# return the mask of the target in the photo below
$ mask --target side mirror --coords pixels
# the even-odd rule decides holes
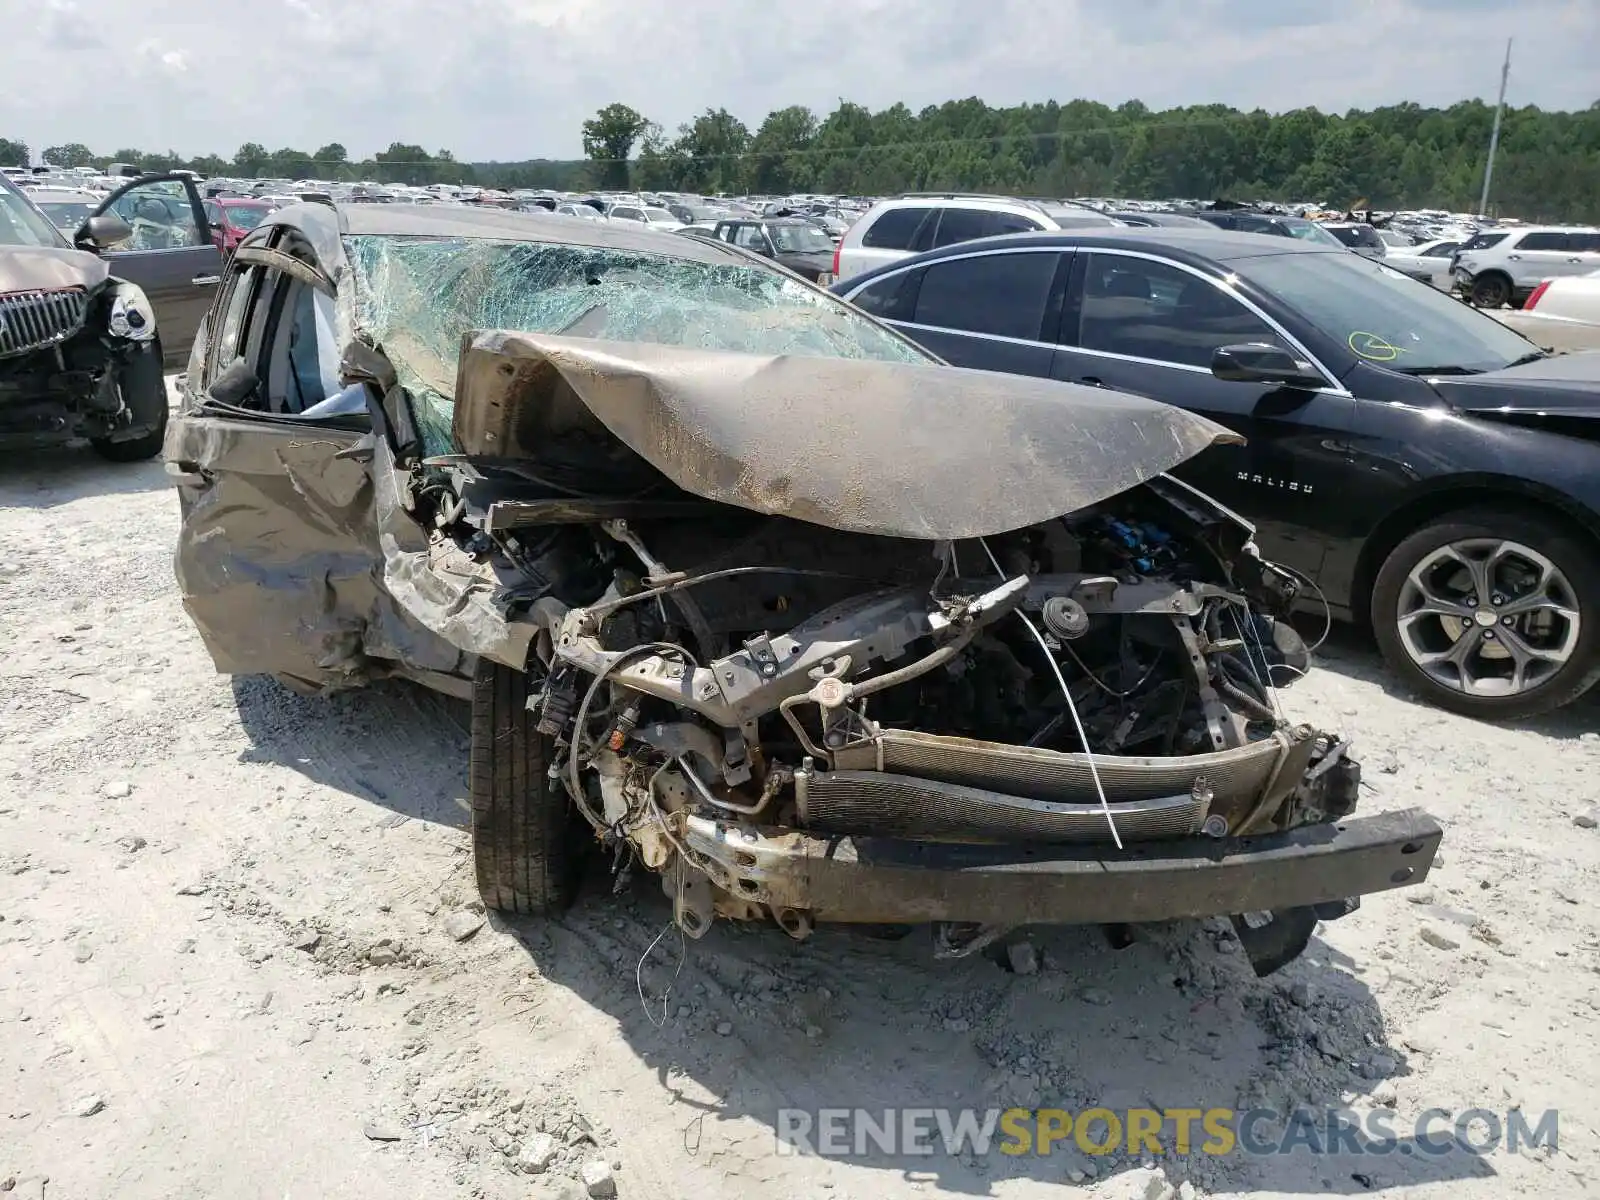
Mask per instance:
[[[75,242],[81,246],[101,250],[111,247],[132,237],[133,233],[132,227],[122,218],[112,213],[105,213],[89,217],[80,228],[75,236]]]
[[[1310,363],[1301,360],[1280,346],[1264,343],[1251,343],[1224,346],[1214,350],[1210,369],[1216,378],[1227,381],[1250,383],[1274,383],[1296,388],[1315,388],[1323,386],[1326,382]]]

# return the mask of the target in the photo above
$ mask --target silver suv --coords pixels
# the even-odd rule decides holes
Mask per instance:
[[[1124,223],[1090,208],[1071,204],[989,195],[939,193],[911,194],[879,202],[847,230],[836,251],[833,275],[841,280],[927,250],[966,241],[1011,233],[1116,227]]]
[[[1508,303],[1520,304],[1543,280],[1559,277],[1581,275],[1600,269],[1600,228],[1551,226],[1484,230],[1468,241],[1456,255],[1452,270],[1455,289],[1466,294],[1478,307],[1497,308]]]

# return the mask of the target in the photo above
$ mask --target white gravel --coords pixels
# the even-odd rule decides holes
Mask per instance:
[[[177,599],[170,566],[178,505],[158,462],[120,468],[73,449],[11,456],[0,470],[0,1137],[0,1182],[64,1197],[206,1197],[580,1196],[740,1198],[1141,1197],[1160,1179],[1172,1195],[1298,1197],[1324,1192],[1449,1200],[1596,1195],[1599,833],[1582,821],[1600,797],[1596,703],[1520,728],[1495,728],[1420,707],[1392,690],[1359,638],[1338,634],[1319,671],[1287,695],[1293,715],[1351,731],[1369,764],[1366,809],[1422,804],[1447,823],[1443,860],[1422,894],[1390,893],[1320,931],[1307,957],[1269,981],[1254,980],[1223,923],[1152,928],[1118,952],[1095,929],[1031,930],[984,960],[934,962],[922,937],[886,943],[827,928],[798,947],[777,931],[719,928],[699,943],[664,936],[634,978],[669,909],[649,881],[614,900],[601,885],[562,921],[478,924],[462,813],[467,721],[462,705],[402,686],[325,700],[297,698],[268,680],[219,678]],[[1072,1106],[1392,1105],[1401,1125],[1426,1109],[1561,1109],[1561,1149],[1487,1157],[1094,1158],[1066,1150],[1047,1157],[798,1159],[773,1152],[779,1107],[1037,1104]]]

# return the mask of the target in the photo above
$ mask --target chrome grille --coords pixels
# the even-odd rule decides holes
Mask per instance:
[[[81,328],[86,317],[88,298],[84,289],[71,289],[18,292],[0,296],[0,356],[15,355],[66,340]]]

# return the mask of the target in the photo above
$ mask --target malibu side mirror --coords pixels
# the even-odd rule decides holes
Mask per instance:
[[[127,222],[115,214],[105,213],[89,217],[80,228],[74,238],[77,244],[99,250],[111,247],[132,237],[134,231]]]
[[[1319,388],[1327,383],[1311,364],[1299,359],[1282,347],[1266,343],[1250,343],[1225,346],[1215,349],[1211,364],[1212,374],[1220,380],[1250,383],[1272,383],[1301,388]]]

